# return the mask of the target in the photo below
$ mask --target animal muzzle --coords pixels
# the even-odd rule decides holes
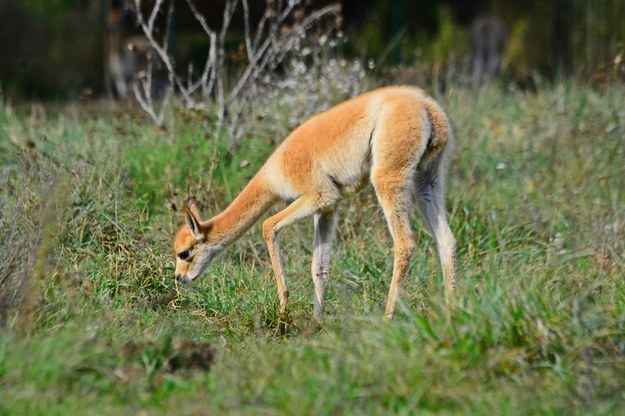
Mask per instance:
[[[176,280],[180,283],[184,284],[188,284],[192,282],[192,278],[191,280],[188,276],[184,276],[180,274],[176,274]]]

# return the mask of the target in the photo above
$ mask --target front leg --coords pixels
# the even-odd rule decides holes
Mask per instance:
[[[270,218],[263,223],[263,237],[267,245],[277,286],[280,304],[280,312],[283,313],[285,312],[289,294],[286,278],[280,256],[279,249],[279,239],[278,230],[276,230],[274,225]]]
[[[280,312],[285,313],[289,294],[286,277],[284,273],[279,251],[279,231],[286,226],[291,224],[296,221],[312,215],[317,209],[317,205],[309,199],[300,197],[285,209],[266,220],[263,224],[263,237],[267,245],[278,289],[278,293],[280,301]]]
[[[314,244],[311,271],[315,289],[314,300],[314,316],[316,320],[321,321],[323,312],[323,301],[325,288],[329,275],[330,260],[332,249],[332,244],[335,232],[336,224],[336,216],[334,212],[322,212],[314,215]]]

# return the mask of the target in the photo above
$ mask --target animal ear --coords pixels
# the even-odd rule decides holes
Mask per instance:
[[[199,220],[201,219],[201,215],[197,206],[195,202],[191,201],[187,206],[191,213]]]
[[[190,206],[185,204],[183,207],[185,217],[185,221],[191,233],[196,241],[200,241],[204,239],[204,235],[202,231],[200,218],[199,211],[196,205],[193,202]]]

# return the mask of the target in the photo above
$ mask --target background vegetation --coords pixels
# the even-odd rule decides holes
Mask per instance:
[[[82,0],[26,1],[0,1],[0,39],[16,38],[0,44],[0,240],[0,414],[581,414],[616,414],[625,404],[625,107],[622,74],[622,1],[494,1],[490,8],[504,17],[510,32],[506,77],[473,89],[449,74],[466,64],[468,24],[481,10],[476,2],[418,2],[382,1],[369,4],[344,1],[345,26],[343,50],[321,48],[305,56],[306,42],[292,50],[300,59],[288,60],[253,99],[241,120],[247,132],[234,146],[216,127],[212,112],[186,108],[175,95],[162,127],[155,126],[140,109],[126,102],[90,101],[88,86],[96,96],[104,90],[99,48],[104,9]],[[277,292],[258,224],[224,254],[194,286],[179,287],[173,279],[172,235],[180,223],[180,203],[193,196],[207,217],[225,208],[287,133],[309,115],[368,88],[399,82],[417,82],[433,93],[453,119],[457,140],[449,176],[448,213],[458,244],[458,297],[446,307],[434,244],[417,217],[414,221],[418,249],[393,322],[381,319],[391,273],[391,243],[383,216],[370,189],[343,203],[322,326],[312,319],[312,284],[309,274],[312,234],[311,220],[290,227],[282,237],[291,292],[287,332],[279,330]],[[80,97],[62,104],[15,99],[19,97]],[[532,89],[521,89],[516,75],[530,76]],[[177,39],[191,36],[178,26]],[[225,46],[237,48],[236,37]]]
[[[327,302],[327,319],[319,329],[312,320],[312,283],[308,274],[312,232],[309,221],[289,228],[283,239],[292,294],[290,328],[285,336],[277,331],[278,299],[258,225],[230,249],[193,288],[175,285],[170,242],[180,214],[172,209],[189,193],[195,196],[208,214],[224,208],[271,151],[270,138],[256,134],[230,153],[220,152],[210,181],[208,161],[214,148],[192,113],[173,114],[177,121],[164,133],[132,111],[71,106],[57,112],[33,106],[17,113],[9,106],[1,106],[0,153],[2,172],[0,208],[0,258],[2,329],[0,340],[0,412],[7,414],[107,413],[194,414],[424,413],[613,414],[624,405],[625,346],[624,143],[625,108],[622,84],[596,90],[562,81],[531,94],[489,87],[477,92],[453,89],[438,97],[454,119],[458,140],[451,171],[448,200],[452,227],[459,243],[458,298],[448,310],[443,306],[442,283],[432,242],[417,220],[418,252],[403,292],[400,312],[392,323],[381,320],[391,269],[391,241],[370,190],[343,204]],[[272,131],[282,135],[288,126],[277,124]]]
[[[509,37],[505,62],[507,74],[513,79],[525,82],[528,77],[545,76],[550,78],[559,73],[573,74],[587,78],[604,78],[615,61],[622,62],[625,42],[625,0],[560,0],[547,2],[540,0],[431,0],[418,2],[399,0],[342,0],[345,32],[350,41],[343,48],[347,56],[373,60],[377,64],[409,65],[421,67],[426,73],[437,67],[450,65],[460,69],[470,52],[469,26],[477,16],[488,13],[500,16],[506,24]],[[106,55],[107,15],[113,6],[119,7],[133,2],[125,0],[94,2],[83,0],[0,0],[0,90],[11,99],[26,98],[76,98],[87,95],[101,96],[107,94],[106,75]],[[184,1],[175,2],[177,10],[170,45],[170,53],[177,56],[180,63],[197,60],[203,64],[208,41],[188,10]],[[212,27],[219,27],[225,0],[206,0],[197,5]],[[237,18],[233,23],[234,31],[228,41],[230,53],[236,56],[242,37],[242,20]],[[251,3],[251,16],[257,20],[263,11],[263,1]],[[129,15],[126,23],[131,32],[138,33],[138,28]],[[331,2],[327,0],[316,0],[313,5],[318,6]],[[142,0],[149,7],[154,1]],[[113,94],[109,84],[108,94]],[[429,79],[425,76],[419,82]]]

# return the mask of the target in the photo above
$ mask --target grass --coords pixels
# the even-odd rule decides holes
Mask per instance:
[[[439,98],[455,124],[458,142],[449,179],[448,208],[459,251],[458,297],[448,309],[443,302],[441,278],[432,241],[415,218],[418,251],[403,289],[398,316],[390,324],[381,318],[391,273],[391,244],[382,215],[370,190],[343,204],[326,303],[326,321],[319,329],[312,319],[312,284],[309,274],[312,228],[310,221],[289,228],[282,239],[291,290],[291,331],[281,336],[277,324],[278,298],[258,224],[224,254],[194,287],[178,287],[173,280],[171,239],[181,214],[172,210],[189,194],[199,200],[205,212],[213,214],[224,208],[271,152],[270,137],[251,137],[232,153],[220,146],[213,165],[214,142],[204,136],[198,116],[182,115],[163,133],[131,111],[68,109],[53,116],[35,107],[17,114],[9,105],[0,106],[0,152],[2,196],[0,200],[0,283],[0,414],[415,414],[616,414],[625,405],[625,104],[622,84],[599,90],[562,82],[531,94],[487,88],[478,93],[454,89]]]

